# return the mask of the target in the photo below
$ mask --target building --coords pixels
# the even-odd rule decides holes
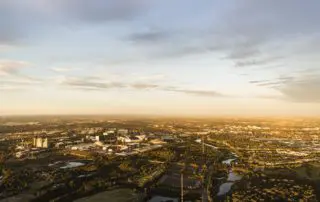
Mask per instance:
[[[114,135],[116,131],[116,128],[110,128],[104,132],[103,135],[107,136],[110,135]]]
[[[48,148],[48,138],[43,138],[42,141],[43,139],[42,144],[42,148]]]
[[[128,129],[118,129],[117,134],[119,135],[123,135],[124,136],[128,135],[129,132]]]
[[[123,143],[138,143],[143,141],[144,139],[145,141],[145,136],[143,135],[139,136],[119,136],[118,135],[117,140]]]
[[[34,138],[33,139],[33,146],[37,148],[47,148],[49,147],[48,142],[48,138],[36,137]]]
[[[94,139],[92,140],[97,141],[105,141],[107,138],[107,136],[103,135],[96,135]]]
[[[127,136],[119,136],[121,137],[117,137],[117,140],[123,143],[129,143],[133,141]]]
[[[175,138],[173,136],[169,135],[163,135],[165,136],[161,136],[161,140],[165,142],[174,142]]]
[[[143,141],[147,139],[146,136],[147,135],[136,135],[137,138],[141,141]]]
[[[81,143],[83,144],[71,145],[70,145],[65,148],[68,148],[72,150],[78,150],[82,151],[84,150],[88,150],[92,148],[95,148],[96,146],[95,144],[91,143]]]

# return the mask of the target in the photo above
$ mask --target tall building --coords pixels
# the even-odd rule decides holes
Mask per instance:
[[[48,148],[48,138],[36,137],[34,138],[33,139],[33,146],[39,148]]]
[[[43,138],[42,145],[43,148],[48,148],[48,138]]]
[[[36,145],[34,146],[38,147],[42,147],[42,138],[37,138],[36,141]]]

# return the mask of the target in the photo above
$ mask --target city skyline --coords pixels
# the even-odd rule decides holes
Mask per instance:
[[[50,1],[32,0],[25,2],[14,0],[2,0],[0,6],[0,115],[35,114],[142,114],[196,116],[320,116],[320,29],[318,25],[320,2],[315,0],[305,2],[296,0],[270,1],[233,0],[229,1],[206,1],[197,2],[189,0],[161,1],[132,0],[108,1],[62,0]]]

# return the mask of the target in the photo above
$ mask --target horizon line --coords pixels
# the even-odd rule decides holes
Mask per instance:
[[[320,118],[320,115],[266,115],[249,115],[251,114],[243,115],[238,115],[240,114],[234,115],[230,114],[226,115],[206,115],[192,114],[188,115],[174,114],[144,114],[134,113],[124,114],[118,113],[120,114],[94,113],[78,113],[62,114],[47,113],[39,114],[41,113],[37,114],[0,114],[1,119],[2,118],[9,117],[35,117],[40,116],[53,117],[57,117],[80,116],[78,117],[84,116],[91,117],[89,116],[112,117],[135,117],[139,116],[149,118],[158,118],[156,117],[163,118],[202,118],[206,119],[215,118]]]

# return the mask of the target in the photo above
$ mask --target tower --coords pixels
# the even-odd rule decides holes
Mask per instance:
[[[181,202],[183,202],[184,201],[183,196],[184,195],[183,190],[184,192],[183,187],[183,183],[184,185],[183,180],[183,171],[181,171]]]
[[[202,141],[201,139],[202,143],[202,154],[204,155],[205,146],[204,143],[204,136],[202,134]]]

